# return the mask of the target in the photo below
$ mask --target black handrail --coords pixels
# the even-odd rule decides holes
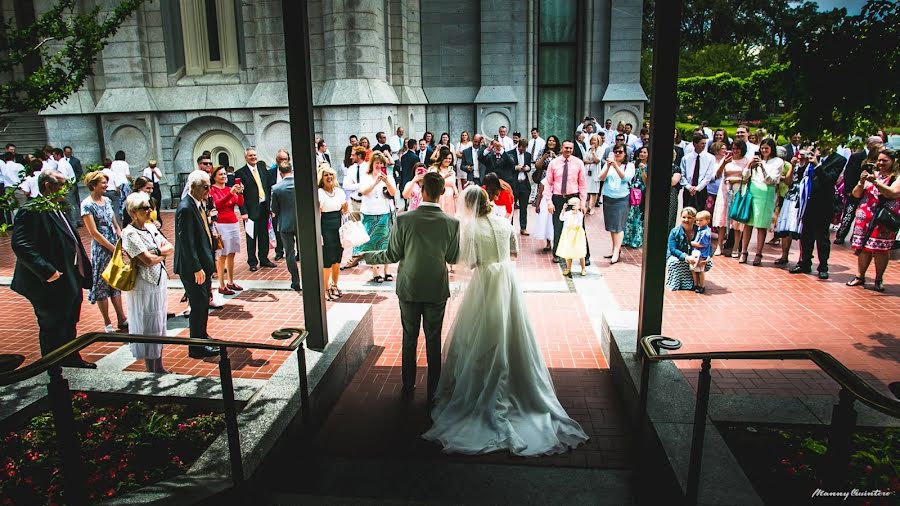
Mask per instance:
[[[841,386],[838,403],[833,408],[828,450],[829,464],[827,472],[833,484],[845,477],[850,457],[850,443],[857,415],[852,405],[856,399],[875,410],[894,418],[900,418],[900,401],[885,396],[827,352],[817,349],[806,349],[727,351],[694,353],[660,354],[660,349],[676,350],[681,348],[681,341],[659,335],[652,335],[640,338],[642,364],[639,406],[639,420],[642,424],[647,412],[650,364],[666,360],[702,360],[695,409],[691,452],[685,498],[686,504],[697,504],[699,496],[699,483],[710,391],[711,360],[810,360]]]
[[[11,371],[0,373],[0,386],[6,386],[32,378],[44,372],[48,373],[50,380],[47,387],[62,458],[65,502],[76,505],[87,504],[87,496],[84,488],[85,474],[78,441],[75,435],[74,414],[68,382],[62,375],[63,360],[96,342],[171,344],[185,346],[210,346],[219,349],[219,366],[232,477],[235,486],[241,486],[245,481],[240,448],[240,439],[228,348],[255,349],[278,351],[297,351],[302,415],[304,423],[309,420],[309,397],[304,344],[308,334],[306,330],[298,328],[286,328],[272,332],[272,338],[279,340],[293,339],[285,345],[204,339],[113,333],[90,333],[84,334],[28,365]]]

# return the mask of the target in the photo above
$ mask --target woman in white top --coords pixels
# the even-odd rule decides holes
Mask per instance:
[[[338,286],[338,281],[343,250],[340,238],[340,230],[343,215],[349,211],[345,193],[335,186],[336,172],[326,164],[320,164],[318,171],[318,194],[320,206],[322,242],[323,272],[325,291],[325,299],[331,301],[343,295]]]
[[[603,153],[601,149],[599,136],[594,135],[589,140],[590,147],[584,155],[585,172],[587,184],[587,191],[589,198],[587,214],[593,215],[599,195],[601,186],[600,177],[600,172]]]
[[[457,183],[460,190],[464,187],[467,181],[467,173],[462,168],[462,160],[463,156],[462,152],[473,146],[468,131],[465,130],[461,132],[459,142],[456,146],[455,155],[456,155]]]
[[[783,160],[777,157],[775,141],[770,138],[766,138],[761,141],[758,154],[756,153],[749,165],[750,181],[748,188],[751,199],[751,215],[742,237],[743,252],[739,262],[746,263],[748,254],[748,248],[753,228],[757,231],[757,247],[753,265],[758,266],[762,261],[762,254],[767,231],[771,224],[775,206],[775,200],[776,188],[780,180],[784,164]]]
[[[126,200],[126,209],[133,221],[122,231],[122,247],[134,262],[133,264],[137,271],[137,278],[134,288],[127,293],[126,300],[129,317],[129,330],[130,334],[165,336],[167,328],[167,273],[164,260],[175,251],[173,245],[165,239],[150,219],[152,208],[149,195],[144,192],[133,192]],[[131,343],[129,347],[135,359],[143,359],[148,372],[167,373],[162,364],[162,344]]]
[[[382,154],[373,151],[366,172],[360,177],[359,188],[362,199],[360,211],[362,216],[362,222],[370,238],[368,242],[354,248],[353,255],[361,255],[365,252],[387,250],[392,224],[392,220],[394,196],[396,192],[396,184],[393,177],[387,172],[388,159]],[[373,276],[372,281],[379,283],[393,280],[393,276],[388,273],[388,266],[371,265]]]

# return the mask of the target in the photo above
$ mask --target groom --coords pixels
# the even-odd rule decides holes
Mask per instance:
[[[427,173],[423,180],[423,201],[417,209],[398,216],[386,251],[364,253],[366,262],[371,265],[391,264],[399,261],[396,289],[399,301],[403,331],[402,352],[402,372],[403,394],[410,395],[415,387],[416,371],[416,353],[420,324],[424,327],[428,373],[427,393],[429,404],[433,400],[441,370],[441,332],[449,290],[447,264],[456,263],[459,250],[459,221],[441,210],[437,202],[445,189],[443,177],[436,173]]]

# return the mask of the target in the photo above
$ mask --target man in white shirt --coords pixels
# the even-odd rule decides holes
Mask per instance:
[[[393,154],[397,154],[401,151],[404,144],[404,130],[401,126],[396,129],[396,134],[389,139],[388,143],[391,148]]]
[[[64,156],[63,150],[59,148],[55,148],[52,153],[52,158],[57,164],[57,170],[65,176],[67,180],[73,185],[67,194],[66,198],[69,208],[66,213],[71,223],[81,227],[80,212],[80,201],[77,189],[77,178],[73,167]]]
[[[361,216],[360,215],[362,196],[359,192],[360,186],[360,179],[368,170],[367,162],[365,162],[366,150],[363,146],[356,146],[352,150],[350,155],[351,163],[344,173],[344,179],[342,183],[342,187],[346,195],[350,213],[352,218],[359,220]],[[342,270],[357,266],[363,255],[357,255],[352,257],[349,261],[339,268]]]
[[[633,125],[630,123],[626,123],[624,127],[625,140],[626,145],[630,146],[639,138],[633,134]]]
[[[328,165],[333,167],[331,161],[330,155],[328,153],[327,144],[324,139],[319,139],[316,144],[316,161],[317,165],[323,163],[327,163]]]
[[[480,134],[475,134],[472,139],[472,146],[462,151],[463,155],[462,168],[467,174],[467,181],[480,185],[482,173],[479,160],[479,156],[483,153],[482,142],[483,136]]]
[[[526,149],[531,156],[532,160],[537,160],[542,155],[546,145],[546,141],[540,136],[538,128],[535,127],[531,129],[531,138],[529,141]]]
[[[707,139],[710,140],[713,138],[713,131],[709,128],[708,123],[705,119],[700,123],[700,127],[702,130]]]
[[[610,142],[615,138],[616,130],[613,126],[613,122],[609,117],[605,121],[604,127],[597,130],[605,132],[605,138],[608,144]]]
[[[498,132],[498,140],[501,144],[503,148],[503,151],[509,151],[515,148],[515,144],[512,138],[507,136],[507,131],[508,131],[506,126],[500,126]]]
[[[597,132],[600,128],[599,124],[597,124],[595,118],[589,116],[585,116],[581,123],[576,126],[576,133],[578,132],[585,131],[590,124],[592,127],[592,132]]]
[[[629,147],[635,152],[640,148],[649,144],[649,130],[646,128],[642,128],[638,139],[631,143]]]
[[[749,130],[748,125],[739,125],[736,130],[735,139],[737,140],[739,139],[744,141],[747,145],[747,153],[745,158],[753,158],[759,150],[759,145],[749,142],[748,138]]]
[[[706,188],[710,181],[714,178],[716,169],[714,156],[707,152],[705,148],[706,140],[702,133],[695,133],[692,139],[694,151],[684,155],[681,164],[682,177],[680,183],[684,190],[683,195],[683,207],[691,206],[698,210],[705,210],[708,192]]]

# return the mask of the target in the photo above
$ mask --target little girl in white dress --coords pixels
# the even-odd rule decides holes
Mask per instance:
[[[583,226],[584,215],[581,206],[581,200],[577,197],[572,197],[568,201],[565,209],[559,219],[564,222],[564,225],[557,248],[556,255],[566,260],[566,268],[562,275],[571,277],[571,270],[573,259],[580,259],[581,275],[586,277],[586,235]]]

